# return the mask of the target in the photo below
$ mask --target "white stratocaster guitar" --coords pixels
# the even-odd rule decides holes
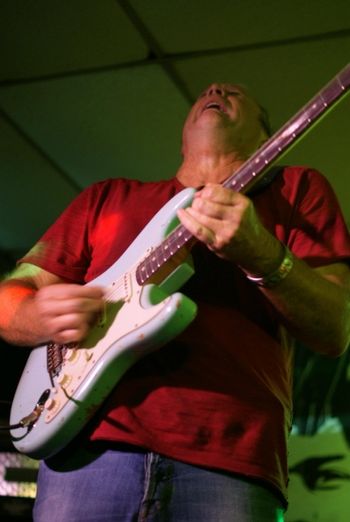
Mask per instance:
[[[143,356],[159,348],[182,332],[195,317],[196,305],[189,299],[177,291],[193,273],[189,252],[195,238],[177,221],[176,211],[191,204],[194,189],[186,189],[173,198],[159,211],[123,255],[104,273],[89,284],[106,286],[108,293],[106,314],[81,345],[57,345],[52,343],[32,349],[15,394],[10,415],[11,436],[16,449],[34,458],[46,458],[58,452],[81,430],[130,366]],[[240,192],[247,192],[259,181],[264,180],[270,167],[331,107],[350,89],[350,65],[346,66],[341,72],[267,142],[232,176],[224,182],[224,186]]]

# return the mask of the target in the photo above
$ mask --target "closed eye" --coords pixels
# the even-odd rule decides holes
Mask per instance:
[[[243,94],[239,91],[229,91],[228,90],[227,95],[231,96],[230,95],[234,96],[241,95]]]

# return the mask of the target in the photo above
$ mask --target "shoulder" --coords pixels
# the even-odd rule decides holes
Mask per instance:
[[[313,167],[305,166],[279,166],[274,182],[271,185],[271,190],[275,197],[281,196],[292,205],[299,205],[303,203],[310,204],[324,198],[332,202],[337,201],[335,193],[329,181],[323,173]]]
[[[145,192],[149,192],[151,193],[157,191],[167,190],[172,187],[178,188],[179,183],[176,178],[154,181],[145,181],[138,179],[118,177],[119,178],[110,178],[100,181],[94,183],[85,188],[82,193],[86,195],[91,194],[111,197],[123,194]]]
[[[301,185],[310,186],[318,186],[326,188],[330,188],[330,184],[325,175],[315,168],[308,166],[291,166],[281,166],[280,169],[281,175],[283,182],[289,186],[293,186],[300,187]]]

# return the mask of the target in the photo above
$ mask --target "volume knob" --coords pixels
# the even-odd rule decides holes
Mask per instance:
[[[61,386],[66,386],[71,380],[71,376],[65,373],[61,373],[58,377],[57,379],[57,383]]]

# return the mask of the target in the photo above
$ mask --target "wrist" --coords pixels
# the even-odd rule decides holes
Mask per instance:
[[[258,286],[268,288],[273,288],[277,286],[288,276],[291,271],[293,267],[294,261],[293,255],[288,248],[288,247],[281,243],[280,244],[283,249],[283,255],[278,264],[274,269],[262,275],[258,275],[246,272],[246,276],[248,280],[252,282]]]

